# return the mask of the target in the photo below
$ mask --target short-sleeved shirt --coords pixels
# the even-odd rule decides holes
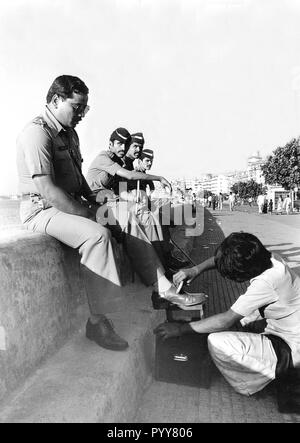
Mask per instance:
[[[109,189],[114,191],[118,196],[119,192],[118,187],[120,180],[125,180],[118,176],[117,177],[117,173],[124,165],[123,160],[118,157],[110,151],[101,151],[91,164],[88,171],[87,176],[87,181],[90,187],[93,191],[97,192],[104,189]]]
[[[19,189],[22,194],[39,193],[32,178],[37,175],[50,175],[54,183],[70,194],[79,193],[82,185],[81,165],[82,161],[77,133],[73,128],[64,129],[46,105],[43,114],[32,120],[23,130],[20,134],[17,140],[17,165],[19,180]]]
[[[250,315],[260,308],[265,307],[264,313],[267,323],[264,333],[269,334],[277,335],[287,342],[292,351],[293,362],[295,366],[300,366],[300,277],[291,269],[287,265],[279,255],[273,254],[271,259],[273,267],[268,269],[258,276],[250,280],[250,285],[245,293],[238,298],[231,308],[236,313],[245,317]]]

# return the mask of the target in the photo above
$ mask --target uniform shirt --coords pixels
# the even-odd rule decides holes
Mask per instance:
[[[108,189],[113,190],[115,194],[119,194],[118,186],[120,181],[125,180],[115,174],[124,166],[123,160],[118,157],[110,151],[101,151],[91,164],[87,174],[87,181],[89,185],[92,190],[97,192],[104,189]]]
[[[153,181],[139,180],[127,180],[126,183],[128,192],[137,191],[138,185],[141,192],[142,191],[149,195],[151,191],[153,191],[155,188]],[[134,171],[142,172],[146,174],[146,170],[141,170],[137,167],[135,167],[135,160],[125,156],[124,161],[124,166],[127,170],[131,171],[136,170]],[[125,179],[123,179],[124,181],[125,183]],[[139,181],[139,186],[138,184]]]
[[[249,316],[258,309],[267,305],[264,312],[267,323],[264,333],[276,335],[280,337],[291,347],[293,362],[295,366],[300,366],[300,277],[292,270],[287,265],[281,257],[274,253],[271,259],[273,267],[268,269],[258,276],[250,280],[250,285],[245,293],[238,298],[231,308],[235,312],[244,317]]]
[[[47,105],[42,115],[36,118],[29,123],[20,134],[17,140],[17,165],[19,180],[19,186],[21,194],[35,193],[39,193],[32,178],[36,175],[50,175],[54,183],[70,194],[79,193],[82,185],[82,177],[80,172],[82,160],[79,144],[79,140],[76,132],[73,128],[64,129],[48,108]]]

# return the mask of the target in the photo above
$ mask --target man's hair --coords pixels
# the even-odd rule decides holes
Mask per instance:
[[[257,237],[250,233],[238,232],[234,232],[224,239],[220,246],[217,249],[215,253],[215,263],[218,270],[222,276],[240,282],[246,281],[259,275],[266,270],[272,267],[271,254],[263,245]]]
[[[64,99],[72,97],[73,93],[75,93],[87,95],[89,92],[88,88],[82,80],[77,77],[68,75],[61,75],[54,80],[47,94],[46,99],[47,103],[50,103],[52,97],[56,94]]]

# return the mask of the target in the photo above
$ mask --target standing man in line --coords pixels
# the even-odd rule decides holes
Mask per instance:
[[[90,316],[86,328],[86,336],[100,346],[113,350],[125,350],[129,344],[116,334],[110,321],[106,318],[105,313],[113,311],[111,304],[116,305],[122,296],[120,282],[111,241],[110,231],[96,222],[96,212],[98,208],[93,194],[81,172],[82,159],[79,144],[79,139],[74,127],[84,118],[89,108],[87,104],[89,90],[83,81],[76,76],[63,75],[56,78],[49,89],[46,99],[46,105],[41,115],[30,121],[20,134],[17,141],[17,165],[21,192],[23,196],[20,210],[21,220],[29,230],[49,235],[79,251],[90,311]]]

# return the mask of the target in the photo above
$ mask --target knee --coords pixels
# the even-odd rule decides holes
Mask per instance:
[[[222,332],[216,332],[218,333],[213,333],[209,334],[208,339],[208,347],[209,351],[212,356],[218,354],[218,355],[227,353],[228,349],[227,348],[228,346],[226,338],[226,333]]]
[[[91,241],[92,240],[96,243],[110,243],[112,240],[112,235],[109,229],[106,228],[100,225],[98,225],[96,230],[91,237]]]

